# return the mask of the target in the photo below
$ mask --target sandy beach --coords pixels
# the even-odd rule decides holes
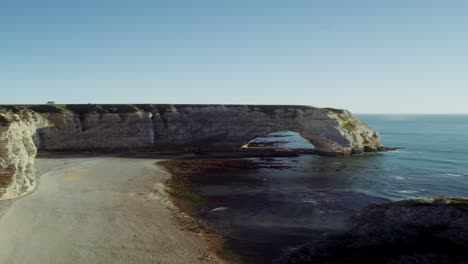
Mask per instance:
[[[153,188],[170,176],[153,164],[158,160],[109,157],[64,157],[37,158],[36,163],[39,183],[34,192],[17,200],[0,202],[0,264],[36,263],[173,263],[214,263],[214,258],[208,251],[201,238],[195,234],[182,230]]]

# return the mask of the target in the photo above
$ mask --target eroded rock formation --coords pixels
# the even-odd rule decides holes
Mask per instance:
[[[260,106],[238,105],[88,105],[68,105],[66,106],[18,106],[3,108],[0,112],[0,192],[5,197],[15,196],[32,188],[34,180],[33,175],[33,160],[36,153],[36,146],[40,150],[63,151],[96,151],[155,150],[199,151],[236,150],[253,139],[277,131],[295,131],[312,143],[322,155],[348,155],[355,153],[372,152],[381,149],[378,133],[365,123],[355,118],[347,111],[343,110],[318,108],[306,106]]]

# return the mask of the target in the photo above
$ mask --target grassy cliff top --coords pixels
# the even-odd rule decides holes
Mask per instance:
[[[0,109],[16,112],[27,109],[40,113],[67,113],[76,114],[99,113],[126,113],[149,112],[165,112],[171,109],[212,107],[221,106],[231,108],[237,108],[246,107],[250,109],[266,112],[271,112],[280,109],[285,109],[289,108],[305,110],[320,110],[331,111],[337,113],[342,113],[343,110],[331,108],[319,108],[311,106],[299,105],[239,105],[205,104],[42,104],[38,105],[0,105]]]

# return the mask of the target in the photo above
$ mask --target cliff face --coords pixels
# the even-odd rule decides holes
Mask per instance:
[[[312,143],[320,153],[327,155],[347,155],[377,150],[381,147],[378,134],[371,127],[352,116],[348,111],[301,106],[185,105],[140,105],[140,107],[127,108],[119,111],[114,107],[99,106],[87,111],[74,111],[78,106],[58,108],[53,111],[45,111],[41,108],[16,107],[14,111],[3,109],[0,113],[0,159],[1,177],[0,190],[4,197],[17,195],[32,188],[34,182],[32,165],[36,150],[68,150],[78,151],[155,150],[202,151],[225,150],[236,150],[255,138],[277,131],[295,131]]]
[[[6,115],[0,114],[0,199],[5,198],[17,197],[30,191],[34,188],[35,184],[34,171],[34,159],[37,152],[36,147],[33,141],[33,134],[37,129],[48,125],[48,121],[38,114],[31,112],[22,112],[19,114],[10,114]]]
[[[80,115],[65,113],[46,113],[41,115],[53,124],[49,127],[38,130],[35,142],[39,149],[48,150],[136,150],[141,149],[203,151],[237,149],[255,138],[272,132],[286,130],[298,132],[325,154],[342,154],[346,155],[352,152],[361,152],[365,150],[377,149],[380,145],[378,134],[366,124],[356,119],[347,111],[331,111],[326,109],[285,107],[269,108],[246,106],[187,106],[183,107],[169,106],[164,108],[146,112],[126,113],[88,113]]]

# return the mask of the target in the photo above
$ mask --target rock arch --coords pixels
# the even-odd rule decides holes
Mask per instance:
[[[266,135],[258,137],[252,139],[241,148],[256,148],[275,147],[291,149],[315,149],[314,145],[304,138],[298,133],[293,131],[275,131]]]

